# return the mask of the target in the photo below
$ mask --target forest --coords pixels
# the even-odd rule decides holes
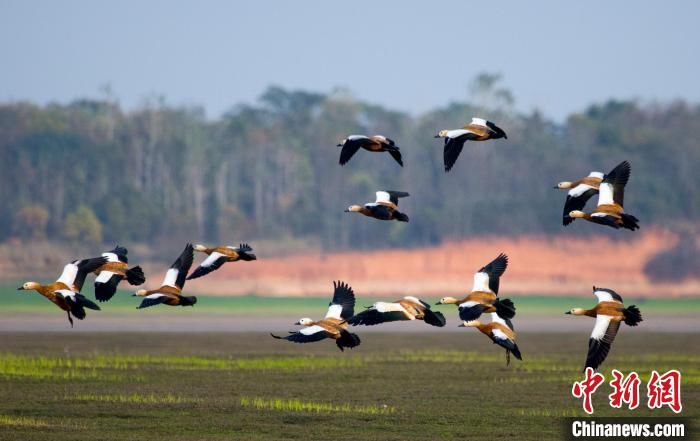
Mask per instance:
[[[21,102],[0,104],[0,243],[12,239],[101,244],[142,243],[155,250],[175,251],[184,240],[217,243],[268,241],[326,250],[424,246],[469,236],[567,233],[630,235],[579,221],[565,229],[560,223],[565,193],[552,187],[562,180],[576,180],[594,170],[606,172],[626,158],[634,168],[625,198],[626,210],[641,219],[642,228],[657,225],[682,234],[695,234],[700,216],[700,191],[697,174],[700,163],[700,105],[685,102],[649,103],[613,100],[588,107],[556,124],[536,111],[524,113],[514,110],[512,92],[501,87],[497,76],[481,75],[468,98],[416,116],[358,100],[342,88],[325,94],[271,87],[253,104],[235,106],[220,118],[208,119],[202,109],[169,105],[164,99],[150,99],[137,109],[124,111],[113,96],[42,106]],[[509,139],[467,144],[453,171],[444,173],[442,163],[442,140],[432,138],[441,129],[462,127],[473,115],[488,118],[506,130]],[[411,217],[408,224],[375,221],[343,212],[348,205],[373,201],[376,189],[405,190],[412,196],[401,201],[401,209]],[[393,138],[403,151],[405,167],[401,168],[387,155],[360,151],[345,167],[339,166],[337,143],[349,134],[382,134]]]

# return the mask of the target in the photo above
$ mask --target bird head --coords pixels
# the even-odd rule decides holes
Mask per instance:
[[[362,208],[360,205],[352,205],[343,211],[346,212],[360,212]]]
[[[572,218],[583,218],[585,217],[585,213],[583,211],[577,210],[573,210],[569,212],[569,216]]]
[[[30,281],[29,282],[25,282],[21,287],[17,288],[17,290],[36,290],[41,286],[39,283]]]
[[[434,136],[434,138],[442,138],[447,137],[448,130],[440,130],[437,135]]]
[[[567,181],[564,181],[560,182],[553,188],[558,189],[568,189],[572,188],[572,182]]]
[[[143,297],[147,295],[147,290],[143,289],[140,289],[136,291],[132,296],[141,297]]]
[[[470,321],[463,321],[462,324],[458,325],[458,327],[477,327],[481,325],[481,324],[479,320],[472,320]]]
[[[302,318],[297,322],[293,324],[297,325],[310,326],[313,322],[314,321],[310,318]]]
[[[457,304],[459,300],[453,297],[442,297],[436,304],[436,305],[447,304]]]

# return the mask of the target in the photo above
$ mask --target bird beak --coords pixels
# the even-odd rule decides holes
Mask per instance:
[[[344,212],[350,212],[350,210],[346,209],[345,208]]]
[[[570,316],[571,312],[572,311],[566,311],[565,314],[569,314]]]
[[[135,294],[130,295],[133,297],[137,297],[137,294],[133,293]]]
[[[435,135],[434,138],[441,138],[441,136],[439,135]]]
[[[458,325],[458,327],[466,327],[464,323],[460,323],[462,324]]]
[[[25,288],[23,287],[18,287],[17,290],[25,290]]]
[[[434,304],[436,305],[440,305],[443,303],[439,301],[436,303]]]
[[[342,147],[342,144],[338,144],[335,146],[339,147]]]
[[[552,187],[555,189],[559,189],[559,187],[557,186]]]
[[[300,325],[302,324],[298,321],[293,324],[295,325]]]

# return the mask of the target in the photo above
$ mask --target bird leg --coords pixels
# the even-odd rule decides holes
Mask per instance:
[[[506,350],[506,365],[509,366],[510,360],[510,351],[508,350]]]
[[[70,314],[70,311],[67,311],[68,319],[71,325],[71,328],[73,328],[73,320]]]

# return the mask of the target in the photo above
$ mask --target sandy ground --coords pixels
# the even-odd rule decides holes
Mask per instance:
[[[61,314],[0,314],[0,332],[188,332],[271,332],[283,334],[287,331],[300,328],[292,324],[300,318],[289,316],[243,316],[231,314],[149,314],[147,319],[133,314],[102,314],[98,320],[88,318],[84,321],[75,320],[75,326],[72,330],[65,316]],[[514,323],[517,332],[574,332],[589,333],[593,325],[593,320],[581,317],[562,316],[553,316],[521,315]],[[622,332],[700,332],[700,321],[693,315],[648,314],[637,329],[627,329],[623,326]],[[354,327],[359,334],[377,332],[468,332],[458,326],[459,322],[456,316],[447,316],[448,322],[444,328],[436,328],[420,322],[413,323],[401,322],[369,327]]]
[[[460,294],[471,286],[473,273],[504,251],[510,258],[509,268],[501,280],[501,291],[514,294],[565,295],[588,295],[591,285],[613,287],[623,295],[650,298],[700,295],[700,279],[655,283],[646,276],[644,268],[648,261],[658,253],[675,246],[679,237],[667,231],[651,228],[642,233],[624,236],[615,241],[603,236],[575,237],[565,234],[546,236],[488,237],[445,243],[435,247],[415,249],[385,249],[336,253],[307,252],[286,256],[266,256],[264,250],[257,250],[259,261],[228,264],[206,277],[188,282],[187,291],[193,294],[223,295],[239,295],[255,293],[274,296],[310,296],[326,295],[330,280],[346,280],[359,292],[371,293],[377,297],[398,295],[439,296]],[[147,286],[156,287],[162,279],[165,268],[148,275]],[[203,258],[197,253],[195,265]]]

